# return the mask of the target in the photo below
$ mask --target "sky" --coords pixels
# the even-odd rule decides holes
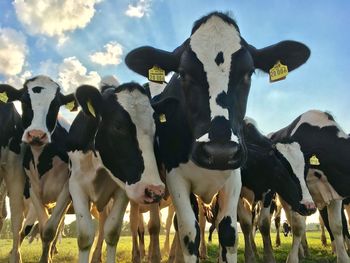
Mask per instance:
[[[350,66],[350,32],[348,28],[350,24],[350,1],[344,0],[333,1],[325,0],[271,0],[267,1],[255,0],[244,1],[224,0],[131,0],[20,0],[12,1],[0,1],[0,83],[8,83],[20,89],[25,79],[41,74],[48,75],[62,86],[65,93],[73,92],[75,88],[82,84],[98,85],[104,75],[114,75],[121,83],[131,81],[143,83],[147,80],[128,69],[123,62],[126,55],[130,50],[143,45],[148,45],[170,51],[180,45],[190,34],[193,22],[211,11],[229,11],[236,20],[242,36],[255,47],[260,48],[285,40],[295,40],[305,43],[311,50],[311,56],[307,63],[287,76],[285,80],[270,84],[268,75],[258,72],[253,76],[246,114],[255,119],[261,131],[267,133],[274,131],[286,126],[300,114],[310,109],[319,109],[331,112],[346,132],[350,132],[350,121],[347,114],[350,100],[349,72]]]

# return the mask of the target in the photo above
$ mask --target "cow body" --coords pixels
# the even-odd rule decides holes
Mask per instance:
[[[308,166],[306,181],[313,199],[320,210],[327,206],[330,228],[334,236],[337,255],[337,262],[349,262],[349,258],[344,247],[342,231],[342,221],[341,217],[342,199],[350,195],[350,191],[348,186],[350,182],[350,160],[348,160],[350,153],[350,138],[340,127],[334,120],[334,118],[328,113],[315,110],[311,110],[301,115],[288,126],[273,134],[271,138],[276,141],[298,142],[304,155],[305,162]],[[289,259],[289,262],[298,262],[298,258]]]
[[[89,253],[94,237],[94,231],[92,219],[90,213],[90,203],[94,203],[101,212],[112,199],[113,204],[104,223],[104,238],[107,244],[107,262],[115,262],[116,248],[122,225],[123,216],[129,199],[137,203],[150,203],[159,202],[164,193],[164,185],[160,179],[154,154],[154,134],[155,130],[150,101],[142,87],[134,83],[130,83],[115,87],[104,88],[102,94],[95,88],[90,86],[82,86],[77,89],[76,97],[84,112],[80,112],[72,124],[69,134],[69,154],[71,162],[71,176],[69,182],[70,191],[77,216],[78,232],[79,262],[89,262]]]
[[[192,29],[191,36],[180,46],[172,52],[156,49],[152,47],[140,47],[130,52],[126,57],[126,63],[131,69],[144,76],[148,76],[148,71],[154,66],[160,67],[167,73],[172,71],[176,72],[169,83],[153,105],[158,116],[157,128],[161,155],[168,171],[167,182],[177,215],[179,238],[185,262],[194,262],[198,261],[199,229],[196,217],[192,211],[190,199],[191,193],[198,195],[204,202],[209,203],[215,194],[220,191],[221,208],[216,223],[219,230],[220,251],[219,262],[237,262],[237,206],[241,185],[240,171],[238,169],[245,160],[246,149],[243,141],[242,127],[252,74],[256,67],[266,71],[279,60],[284,61],[290,69],[294,69],[306,61],[310,53],[307,47],[299,43],[288,41],[260,50],[248,45],[241,36],[236,22],[226,14],[214,12],[196,21]],[[292,60],[288,53],[295,49]],[[276,47],[280,52],[274,53]]]

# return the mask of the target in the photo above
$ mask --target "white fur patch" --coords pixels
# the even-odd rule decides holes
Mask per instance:
[[[295,175],[296,175],[301,187],[302,193],[302,198],[301,203],[306,202],[312,202],[312,198],[308,188],[307,187],[304,174],[305,164],[305,162],[304,157],[299,144],[296,142],[292,142],[294,143],[287,144],[277,143],[276,146],[277,150],[285,157],[290,164],[293,171]]]
[[[191,37],[190,45],[197,58],[202,62],[209,86],[209,93],[210,99],[209,103],[211,114],[211,119],[217,116],[224,116],[228,121],[228,111],[217,104],[216,99],[221,92],[227,92],[231,66],[232,55],[241,48],[240,40],[241,41],[240,35],[236,28],[232,25],[227,23],[217,16],[213,16],[199,27]],[[215,59],[220,51],[223,53],[224,63],[217,65]]]
[[[33,114],[33,118],[31,123],[29,127],[25,131],[22,139],[24,139],[28,131],[35,130],[40,130],[47,133],[50,143],[51,139],[50,134],[47,128],[46,122],[46,118],[49,110],[50,104],[55,97],[58,88],[59,88],[58,84],[46,76],[38,76],[36,79],[27,83],[29,97],[30,97]],[[42,87],[40,93],[35,93],[32,89],[36,87]]]
[[[349,137],[342,129],[338,124],[337,122],[328,119],[328,117],[324,112],[317,110],[310,110],[302,115],[299,121],[293,130],[291,134],[291,136],[296,132],[300,125],[304,124],[302,123],[307,123],[313,126],[316,126],[320,128],[331,126],[334,126],[338,128],[338,132],[337,135],[339,138],[343,138],[348,139]]]
[[[141,182],[153,185],[164,185],[161,181],[159,175],[154,153],[154,146],[155,124],[153,118],[153,109],[147,96],[143,94],[139,91],[135,89],[131,92],[124,90],[116,94],[117,99],[120,104],[129,115],[136,128],[138,144],[142,152],[142,158],[143,156],[145,170],[141,178]]]

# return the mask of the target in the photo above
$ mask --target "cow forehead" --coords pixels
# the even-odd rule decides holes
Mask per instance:
[[[28,92],[30,96],[32,104],[39,103],[43,105],[45,104],[49,104],[53,100],[56,95],[57,90],[59,87],[57,83],[56,83],[48,77],[44,76],[40,76],[32,80],[28,81],[26,85],[28,89]]]
[[[33,79],[28,81],[26,85],[27,85],[28,89],[31,89],[35,87],[41,87],[47,89],[55,90],[56,91],[59,86],[58,85],[58,84],[48,77],[46,76],[39,76]]]
[[[190,45],[192,50],[203,65],[209,87],[210,103],[211,115],[214,116],[216,111],[222,111],[222,108],[216,103],[216,99],[219,94],[223,92],[227,92],[227,89],[229,81],[232,59],[232,55],[240,49],[241,49],[241,40],[240,35],[235,26],[224,21],[219,16],[214,16],[210,18],[198,28],[190,38]]]

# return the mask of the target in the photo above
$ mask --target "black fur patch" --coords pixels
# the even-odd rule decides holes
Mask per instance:
[[[223,261],[227,261],[226,255],[227,253],[227,247],[232,247],[235,245],[236,237],[236,232],[235,228],[231,226],[232,221],[231,217],[227,216],[223,218],[219,224],[218,229],[219,242],[222,247],[222,259]]]
[[[215,59],[216,64],[219,66],[219,65],[224,63],[224,60],[223,53],[221,50],[217,55]]]
[[[198,258],[199,253],[200,235],[200,231],[199,226],[197,220],[195,223],[196,234],[195,239],[194,241],[191,241],[187,235],[184,238],[184,243],[190,255],[196,255]]]
[[[26,200],[27,199],[30,197],[30,182],[28,177],[26,176],[25,175],[25,179],[24,192],[23,194]]]
[[[33,225],[27,225],[25,228],[24,233],[26,237],[30,232],[33,227]]]

